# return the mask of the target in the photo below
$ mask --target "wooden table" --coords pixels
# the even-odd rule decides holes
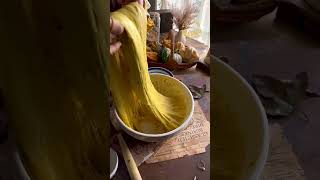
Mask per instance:
[[[183,157],[178,159],[151,164],[142,164],[139,168],[142,178],[146,180],[174,180],[178,179],[185,180],[189,179],[192,180],[197,175],[197,179],[204,180],[210,179],[210,144],[206,149],[206,153],[190,156]],[[179,79],[183,82],[187,84],[191,84],[199,86],[206,84],[208,89],[210,89],[210,76],[202,72],[195,68],[187,70],[180,72],[174,72],[175,77]],[[115,176],[112,180],[128,180],[130,179],[123,160],[120,155],[120,160],[118,169]],[[198,101],[207,119],[210,121],[210,93],[206,93],[204,97]],[[201,171],[197,166],[200,160],[204,161],[206,166],[206,171]]]

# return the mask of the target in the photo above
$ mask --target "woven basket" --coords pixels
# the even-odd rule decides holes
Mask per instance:
[[[257,0],[257,1],[246,3],[232,3],[232,2],[226,5],[218,5],[218,4],[214,2],[213,5],[213,18],[214,22],[231,23],[241,23],[254,21],[271,12],[277,7],[277,3],[273,0]]]

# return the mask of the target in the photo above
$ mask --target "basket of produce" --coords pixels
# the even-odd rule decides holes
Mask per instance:
[[[193,67],[201,61],[206,55],[208,53],[209,47],[202,44],[196,41],[191,39],[185,42],[186,43],[180,42],[173,42],[168,34],[163,34],[160,42],[154,41],[147,41],[147,58],[149,67],[162,67],[171,70],[171,71],[176,70],[184,70]]]
[[[195,20],[199,12],[199,7],[191,1],[187,1],[183,6],[178,8],[174,7],[171,11],[173,23],[176,27],[175,30],[171,29],[170,33],[160,33],[159,28],[160,25],[159,20],[159,14],[151,12],[148,25],[147,57],[149,67],[162,67],[171,70],[184,70],[193,67],[198,64],[201,60],[205,58],[208,52],[209,47],[201,43],[191,39],[185,36],[183,32],[191,27]]]

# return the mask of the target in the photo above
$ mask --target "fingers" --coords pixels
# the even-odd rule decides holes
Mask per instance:
[[[113,43],[117,41],[117,39],[116,35],[110,34],[110,43]]]
[[[124,29],[122,25],[118,22],[110,18],[110,33],[115,35],[119,35],[123,33]]]
[[[118,22],[110,18],[110,54],[113,55],[121,46],[121,42],[116,41],[116,37],[121,34],[123,33],[124,29],[122,25]]]
[[[121,46],[121,42],[117,42],[115,43],[110,45],[110,54],[113,55],[117,50],[118,52],[118,50]]]
[[[118,35],[122,34],[124,32],[124,28],[120,23],[116,21],[111,18],[110,19],[110,54],[112,55],[117,51],[118,51],[121,46],[121,42],[114,42],[117,36]],[[125,5],[131,2],[137,1],[139,4],[144,5],[144,0],[114,0],[120,5]]]
[[[144,0],[138,0],[138,3],[143,6],[144,4]]]

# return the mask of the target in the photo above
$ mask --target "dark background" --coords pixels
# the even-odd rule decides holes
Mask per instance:
[[[303,71],[308,72],[310,83],[310,88],[320,92],[320,42],[314,38],[308,33],[300,30],[282,21],[275,21],[276,11],[267,15],[257,21],[241,25],[235,25],[231,26],[211,24],[211,31],[213,31],[211,47],[216,57],[224,56],[228,58],[230,65],[243,75],[246,79],[250,80],[250,75],[254,74],[270,75],[280,79],[290,79],[294,78],[296,74]],[[285,135],[292,146],[294,152],[297,156],[300,164],[304,170],[307,180],[320,180],[320,174],[319,168],[320,160],[320,146],[319,142],[320,134],[320,98],[306,100],[300,104],[299,109],[307,115],[308,121],[301,119],[301,117],[295,114],[289,117],[281,119],[269,119],[270,123],[276,122],[280,123],[284,130]]]

